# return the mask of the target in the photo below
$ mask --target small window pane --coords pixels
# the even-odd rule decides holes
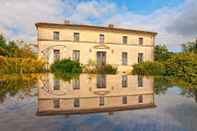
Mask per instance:
[[[139,45],[143,45],[143,38],[141,36],[139,39]]]
[[[127,44],[128,37],[127,36],[123,36],[122,38],[122,42],[123,44]]]
[[[80,33],[76,33],[75,31],[74,36],[74,41],[77,42],[80,40]]]
[[[104,34],[100,34],[99,39],[99,43],[104,43]]]
[[[122,78],[122,87],[124,88],[128,86],[128,77],[125,75],[123,75]]]
[[[53,32],[53,39],[55,40],[59,40],[59,32]]]
[[[122,55],[122,65],[127,65],[127,52],[123,52]]]

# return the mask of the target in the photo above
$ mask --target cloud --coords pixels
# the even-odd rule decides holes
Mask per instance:
[[[126,5],[119,6],[115,2],[109,1],[94,0],[90,1],[83,0],[85,1],[73,0],[74,1],[61,0],[2,0],[0,7],[1,8],[0,15],[0,30],[5,33],[8,37],[15,39],[22,39],[32,41],[36,40],[36,35],[34,23],[41,21],[54,22],[63,23],[64,20],[67,19],[71,20],[71,22],[80,24],[81,23],[87,24],[106,25],[110,23],[115,24],[115,26],[129,28],[146,30],[155,31],[159,33],[156,40],[157,44],[165,43],[170,49],[175,50],[180,49],[180,44],[181,44],[194,38],[197,34],[196,28],[197,28],[197,0],[185,0],[185,2],[177,7],[163,7],[149,14],[137,14],[132,11],[128,9]]]
[[[195,0],[188,0],[188,2],[187,0],[185,4],[179,11],[175,16],[175,20],[173,21],[172,22],[167,28],[168,31],[171,32],[184,36],[196,36],[197,38],[197,1]]]

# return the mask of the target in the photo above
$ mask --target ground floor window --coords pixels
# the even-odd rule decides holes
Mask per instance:
[[[53,104],[54,108],[60,108],[60,99],[53,99]]]
[[[128,52],[122,52],[122,65],[127,65],[128,61],[127,58],[128,60],[127,56],[128,58],[127,53]]]
[[[128,86],[128,79],[127,75],[123,75],[122,78],[122,87],[125,88]]]
[[[73,52],[72,59],[76,61],[80,61],[80,51],[78,50],[73,50]]]
[[[54,57],[54,61],[56,61],[60,60],[60,50],[56,49],[53,50]]]
[[[144,57],[143,54],[144,53],[138,53],[138,63],[144,62],[143,61],[144,58],[142,57]]]
[[[74,79],[76,80],[72,80],[72,85],[74,90],[76,90],[80,89],[80,80],[78,79]]]
[[[139,103],[143,103],[143,96],[141,95],[138,96],[138,101]]]
[[[104,98],[105,97],[101,96],[99,98],[99,104],[100,106],[104,106]]]
[[[97,75],[97,88],[106,88],[106,76],[104,75]]]

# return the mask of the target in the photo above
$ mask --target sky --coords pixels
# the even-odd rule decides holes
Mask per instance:
[[[153,31],[158,32],[158,36],[156,38],[156,44],[166,44],[169,49],[173,51],[180,51],[182,44],[188,41],[195,40],[197,37],[197,0],[1,0],[0,9],[0,33],[3,33],[7,38],[11,40],[22,39],[28,42],[36,43],[36,33],[35,22],[48,22],[63,23],[65,19],[70,21],[75,24],[90,24],[102,26],[106,26],[109,24],[113,24],[117,27]]]

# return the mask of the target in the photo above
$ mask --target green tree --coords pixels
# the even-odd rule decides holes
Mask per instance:
[[[164,61],[168,59],[169,57],[170,59],[170,57],[173,53],[168,51],[167,47],[165,46],[167,45],[156,45],[154,49],[154,55],[155,61]]]
[[[197,53],[197,40],[193,42],[188,42],[184,44],[182,44],[182,48],[184,52],[190,52]]]

